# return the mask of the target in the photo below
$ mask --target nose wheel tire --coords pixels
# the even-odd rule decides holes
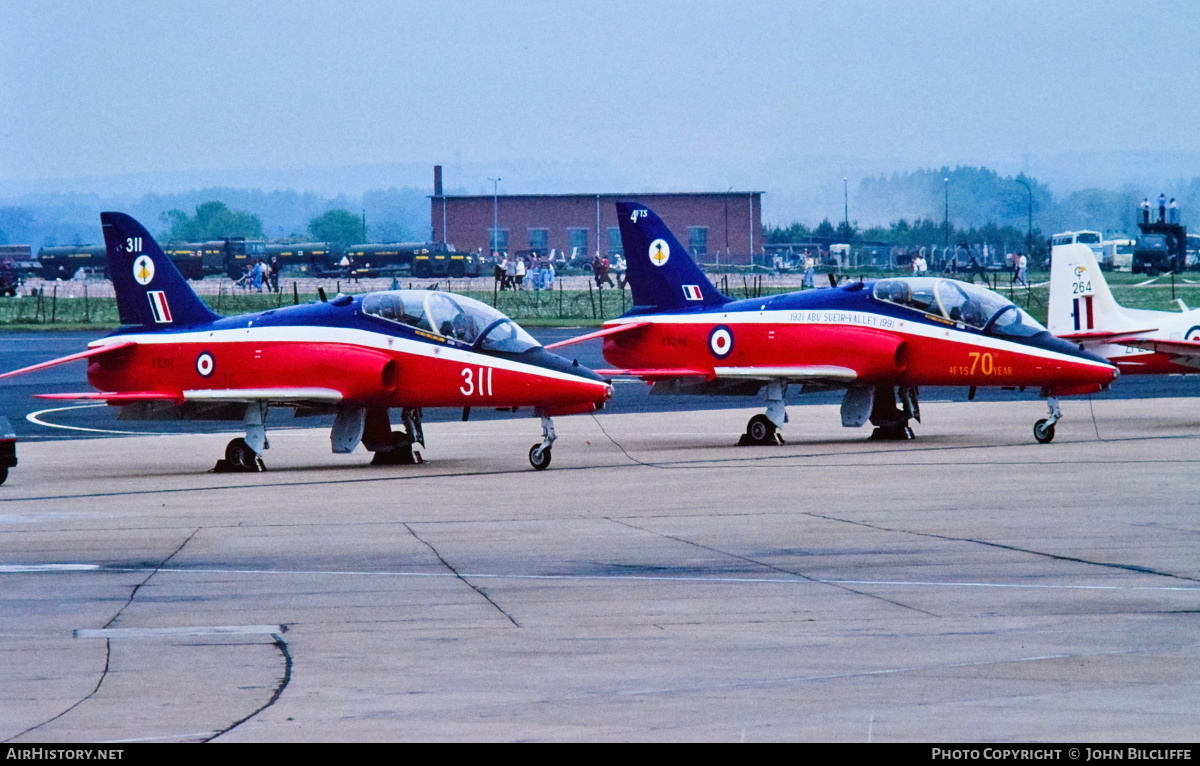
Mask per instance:
[[[752,445],[773,445],[781,442],[777,437],[777,426],[765,415],[759,414],[754,416],[748,421],[746,431],[739,442],[741,446]]]
[[[544,470],[550,465],[552,457],[551,447],[542,448],[541,444],[536,444],[529,450],[529,459],[530,463],[535,470]]]
[[[249,472],[260,472],[265,470],[265,465],[261,457],[248,444],[244,438],[235,438],[228,443],[225,452],[225,458],[228,464],[234,471]]]
[[[1049,443],[1054,439],[1055,433],[1055,425],[1049,424],[1047,419],[1041,419],[1036,422],[1034,426],[1033,431],[1036,441],[1043,444]]]

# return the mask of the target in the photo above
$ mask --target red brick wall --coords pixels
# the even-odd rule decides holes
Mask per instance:
[[[751,254],[762,254],[761,191],[706,194],[552,195],[502,195],[498,197],[499,228],[509,230],[509,251],[530,248],[529,229],[548,229],[547,247],[570,253],[571,244],[569,230],[574,227],[588,229],[588,252],[609,252],[608,228],[617,226],[615,200],[633,200],[643,203],[661,217],[685,246],[689,245],[689,227],[708,227],[708,255],[700,258],[704,262],[748,264]],[[431,222],[435,240],[452,243],[458,250],[487,253],[491,248],[490,233],[493,221],[493,196],[448,196],[431,198]],[[598,202],[600,218],[600,239],[596,235]]]

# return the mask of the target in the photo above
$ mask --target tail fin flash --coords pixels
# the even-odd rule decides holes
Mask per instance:
[[[1065,336],[1095,333],[1132,331],[1145,324],[1143,320],[1133,317],[1116,302],[1090,248],[1083,243],[1053,246],[1048,317],[1048,328],[1054,335]]]
[[[219,317],[202,302],[175,266],[144,227],[128,215],[114,212],[103,212],[101,218],[107,253],[109,274],[115,289],[121,323],[125,325],[140,325],[155,328],[211,322]]]
[[[627,265],[627,279],[630,286],[635,307],[675,310],[725,304],[731,300],[716,289],[696,264],[682,245],[655,213],[637,202],[623,201],[616,203],[624,253]]]

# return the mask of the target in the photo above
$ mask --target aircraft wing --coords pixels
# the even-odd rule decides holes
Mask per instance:
[[[601,369],[595,370],[596,373],[605,376],[630,377],[638,378],[648,381],[652,381],[688,377],[698,377],[713,379],[716,375],[711,371],[681,368],[638,368],[636,369]]]
[[[1167,340],[1147,338],[1123,337],[1118,337],[1109,342],[1126,346],[1154,351],[1174,356],[1187,358],[1193,360],[1200,360],[1200,341],[1180,340]]]
[[[112,353],[138,345],[135,341],[117,343],[94,347],[82,352],[55,359],[5,373],[0,374],[0,378],[7,378],[78,360]]]
[[[209,390],[186,390],[182,392],[185,401],[209,402],[246,402],[317,403],[327,405],[339,404],[343,397],[343,393],[335,389],[316,387],[289,387],[284,388],[213,389]]]
[[[648,326],[651,322],[637,322],[607,327],[601,330],[561,341],[545,346],[546,349],[550,350],[614,334],[626,332]]]
[[[858,372],[850,368],[833,365],[795,365],[791,366],[729,367],[715,367],[714,371],[718,377],[765,380],[814,381],[824,381],[842,383],[850,383],[858,379]]]
[[[341,402],[344,394],[334,389],[315,387],[290,387],[280,388],[186,390],[177,394],[165,392],[105,392],[50,394],[37,394],[38,398],[60,400],[98,400],[115,405],[131,404],[154,401],[173,401],[180,404],[187,402],[231,403],[267,402],[292,404],[303,403],[326,405],[334,405]]]
[[[80,401],[99,400],[113,405],[153,401],[177,401],[178,397],[173,394],[158,392],[89,392],[87,393],[73,393],[33,394],[35,398],[51,400]]]
[[[1126,336],[1132,336],[1144,333],[1157,331],[1154,327],[1142,330],[1128,331],[1095,331],[1064,334],[1057,336],[1065,340],[1077,342],[1086,345],[1117,342],[1116,339]],[[1123,345],[1132,345],[1126,343]]]
[[[635,377],[651,382],[676,378],[701,377],[711,380],[719,378],[768,381],[775,380],[784,380],[800,382],[826,382],[845,385],[854,382],[858,377],[858,373],[850,368],[832,365],[794,365],[788,366],[734,367],[716,367],[710,370],[668,368],[660,369],[620,369],[596,370],[597,374],[606,375]]]

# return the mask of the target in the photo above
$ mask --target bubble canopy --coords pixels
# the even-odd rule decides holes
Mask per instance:
[[[519,353],[541,345],[521,327],[498,310],[479,301],[465,296],[429,290],[395,290],[371,293],[362,298],[360,311],[369,316],[447,337],[465,344],[476,346],[481,350],[505,353]]]
[[[993,291],[957,280],[931,277],[881,279],[874,284],[873,298],[940,317],[999,336],[1018,337],[1030,337],[1047,331],[1045,327],[1014,303]]]

